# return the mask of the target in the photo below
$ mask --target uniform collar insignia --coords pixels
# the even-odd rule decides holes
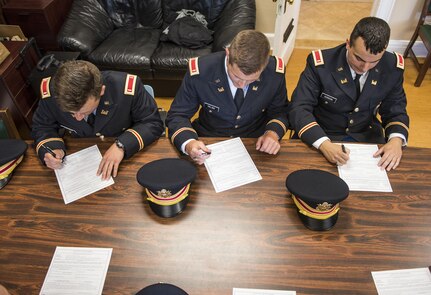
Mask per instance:
[[[347,78],[343,78],[345,79],[340,80],[341,85],[342,84],[346,84],[348,82]]]
[[[338,67],[340,68],[337,68],[338,73],[339,72],[343,71],[343,67]]]
[[[372,85],[376,86],[377,84],[377,80],[372,80],[371,83]]]
[[[218,92],[221,92],[219,93],[224,92],[224,87],[221,87],[217,88]]]
[[[110,102],[108,101],[104,101],[104,105],[107,106],[111,105],[110,104]]]
[[[222,82],[221,81],[220,79],[217,79],[213,82],[218,83]]]
[[[255,91],[259,90],[258,89],[258,86],[252,86],[252,90]]]
[[[101,110],[101,114],[104,115],[108,115],[109,111],[107,110]]]

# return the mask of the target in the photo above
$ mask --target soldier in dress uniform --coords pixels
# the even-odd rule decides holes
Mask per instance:
[[[401,54],[386,52],[390,34],[390,28],[385,21],[375,17],[367,17],[360,20],[356,25],[346,43],[331,49],[314,51],[308,56],[306,68],[301,75],[289,106],[289,120],[295,131],[295,136],[301,138],[306,143],[320,150],[329,162],[341,164],[345,164],[349,158],[349,151],[330,141],[342,141],[378,143],[384,144],[373,156],[383,156],[378,164],[383,169],[389,170],[394,169],[399,165],[402,155],[402,147],[407,144],[409,123],[409,118],[406,112],[406,97],[403,87],[404,60]],[[381,121],[376,117],[380,115]]]
[[[123,158],[128,158],[160,137],[163,131],[163,123],[160,117],[155,100],[146,90],[138,77],[126,73],[110,71],[100,72],[96,66],[86,61],[68,61],[61,66],[53,78],[49,77],[42,80],[41,85],[41,99],[38,107],[33,117],[32,136],[35,141],[36,151],[42,162],[52,169],[61,168],[66,148],[63,140],[59,134],[59,130],[63,128],[74,137],[116,137],[116,141],[104,154],[97,173],[104,179],[117,175],[118,167]]]
[[[188,71],[167,115],[167,124],[170,139],[177,149],[187,154],[198,164],[202,164],[205,158],[209,156],[210,151],[197,136],[218,137],[252,137],[257,138],[256,149],[262,152],[273,154],[278,153],[280,146],[279,141],[287,131],[288,125],[287,113],[288,103],[283,59],[269,56],[270,45],[264,34],[253,30],[240,31],[226,51],[190,59]],[[191,123],[190,120],[197,111],[201,107],[198,118]]]

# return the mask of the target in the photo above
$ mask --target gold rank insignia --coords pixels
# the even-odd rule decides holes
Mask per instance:
[[[110,104],[110,102],[108,101],[104,101],[104,105],[109,106]]]
[[[343,71],[343,67],[340,67],[338,68],[337,69],[338,72]]]
[[[221,87],[217,88],[218,92],[221,92],[219,93],[224,92],[224,87]]]
[[[253,91],[257,91],[258,90],[258,86],[253,86],[252,89]]]
[[[347,78],[342,79],[344,80],[340,80],[341,85],[342,84],[344,84],[348,83],[348,82]]]
[[[372,80],[371,83],[372,85],[376,86],[377,84],[377,80]]]
[[[217,83],[220,83],[220,79],[217,79],[213,82]]]
[[[101,114],[104,115],[108,115],[109,111],[105,110],[101,110]]]

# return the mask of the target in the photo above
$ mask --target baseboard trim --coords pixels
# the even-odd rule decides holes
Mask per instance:
[[[403,54],[408,45],[409,41],[405,40],[390,40],[388,45],[388,49],[387,50],[391,52],[394,51]],[[417,57],[426,57],[427,53],[428,53],[424,45],[421,41],[419,41],[414,44],[413,49],[414,52]]]
[[[403,54],[408,45],[409,41],[407,40],[390,40],[388,45],[388,49],[387,50],[391,52],[394,51],[398,52],[402,54]],[[426,57],[428,52],[427,51],[424,45],[421,41],[418,41],[414,44],[413,49],[417,57]],[[265,34],[269,41],[271,46],[271,49],[273,49],[274,35],[274,33],[265,33]],[[316,40],[317,44],[319,40]],[[342,42],[343,41],[338,42],[341,44]]]

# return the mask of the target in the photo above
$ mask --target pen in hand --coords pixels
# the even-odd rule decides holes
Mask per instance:
[[[346,149],[343,143],[341,146],[343,154],[344,153],[346,153]]]
[[[58,158],[55,156],[57,156],[53,150],[49,147],[44,145],[43,143],[42,146],[49,154],[51,154],[54,158]],[[61,160],[62,163],[65,164],[64,160],[64,156]]]

